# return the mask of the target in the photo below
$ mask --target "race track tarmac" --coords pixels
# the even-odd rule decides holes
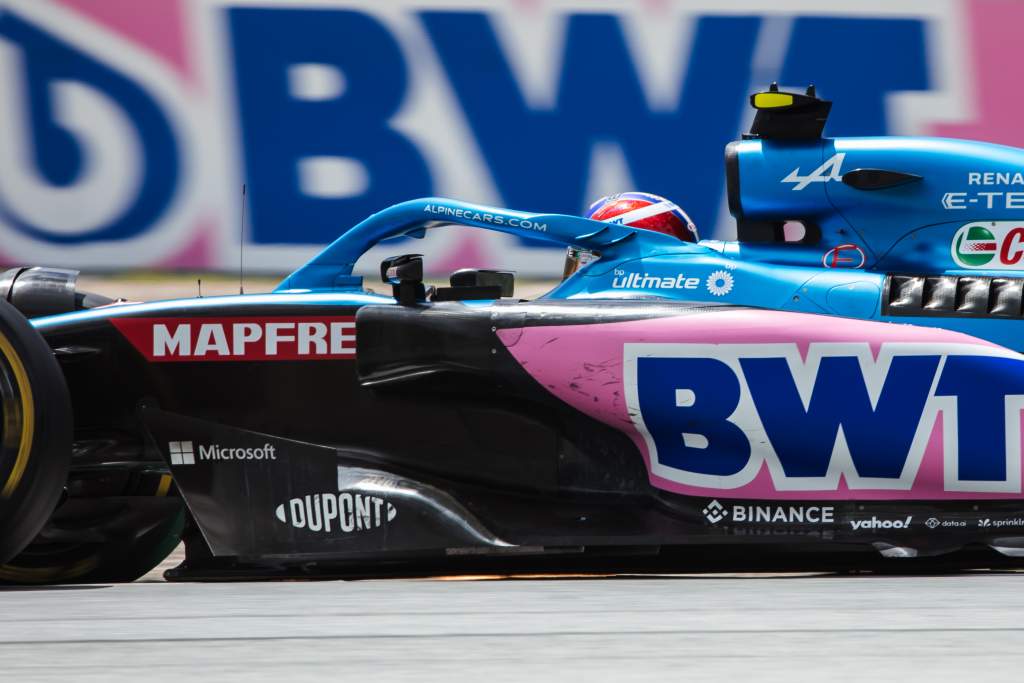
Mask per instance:
[[[696,681],[997,681],[1021,680],[1024,662],[1024,574],[979,573],[936,577],[843,577],[825,576],[618,578],[471,581],[403,580],[209,584],[138,583],[127,585],[5,590],[0,593],[0,671],[11,681],[274,681],[327,680],[366,683],[386,681]]]

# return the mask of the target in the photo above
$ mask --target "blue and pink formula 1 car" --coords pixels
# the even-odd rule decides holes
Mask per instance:
[[[15,582],[131,579],[152,567],[183,537],[188,558],[169,578],[394,574],[477,571],[674,571],[699,568],[902,568],[1015,566],[1024,554],[1021,409],[1024,405],[1024,151],[989,144],[924,138],[821,138],[830,102],[774,88],[751,97],[757,113],[750,133],[726,149],[729,207],[738,224],[737,242],[687,241],[631,222],[512,211],[431,198],[394,205],[354,227],[268,294],[119,305],[75,290],[73,272],[16,268],[0,284],[8,302],[0,305],[2,440],[0,451],[0,578]],[[380,269],[394,296],[369,294],[351,268],[378,241],[452,223],[556,242],[570,248],[570,276],[534,302],[516,300],[510,272],[467,270],[453,274],[450,287],[426,288],[416,254],[387,259]]]

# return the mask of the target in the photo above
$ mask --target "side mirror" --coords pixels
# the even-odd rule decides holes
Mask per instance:
[[[392,285],[394,297],[400,305],[412,305],[426,301],[426,289],[423,284],[423,271],[422,254],[407,254],[384,259],[381,264],[381,277],[383,282]]]
[[[387,284],[397,285],[403,282],[423,282],[423,273],[422,254],[407,254],[387,258],[383,260],[380,267],[382,281]]]

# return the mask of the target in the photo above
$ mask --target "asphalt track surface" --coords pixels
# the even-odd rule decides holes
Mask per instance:
[[[170,584],[160,582],[2,591],[0,619],[0,673],[12,681],[359,681],[679,681],[1015,681],[1024,669],[1024,573],[970,573],[927,577],[834,576],[599,578],[508,580],[398,580],[204,584]]]

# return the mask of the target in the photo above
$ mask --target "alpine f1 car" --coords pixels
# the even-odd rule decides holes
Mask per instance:
[[[13,269],[2,276],[0,309],[0,579],[13,582],[128,581],[154,567],[184,538],[186,558],[169,579],[497,571],[677,571],[694,568],[800,565],[837,568],[1013,565],[1024,557],[1021,410],[1024,406],[1024,151],[990,144],[927,138],[822,138],[830,102],[774,88],[751,96],[757,112],[750,133],[725,149],[727,188],[738,241],[699,241],[644,227],[648,203],[633,218],[525,213],[429,197],[389,207],[352,228],[267,294],[124,304],[75,290],[75,272],[41,268]],[[444,287],[426,287],[419,255],[390,257],[380,267],[393,296],[367,292],[352,266],[365,251],[387,237],[416,236],[444,222],[565,244],[569,251],[568,277],[533,302],[515,299],[512,273],[463,269]]]

